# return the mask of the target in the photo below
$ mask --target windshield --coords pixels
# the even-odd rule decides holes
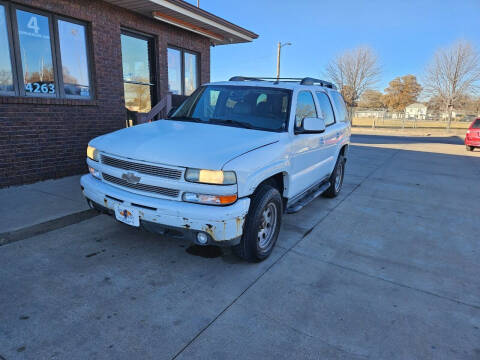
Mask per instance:
[[[208,85],[200,88],[185,101],[173,114],[170,119],[202,122],[270,131],[287,131],[291,90],[281,89],[244,86],[212,85]]]
[[[480,119],[478,119],[473,123],[472,128],[479,129],[480,129]]]

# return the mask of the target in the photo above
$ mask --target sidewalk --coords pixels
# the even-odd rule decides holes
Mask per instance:
[[[94,216],[94,212],[90,210],[81,192],[79,181],[80,175],[60,179],[43,181],[32,184],[0,189],[0,211],[2,215],[0,219],[0,245],[23,238],[64,226]]]

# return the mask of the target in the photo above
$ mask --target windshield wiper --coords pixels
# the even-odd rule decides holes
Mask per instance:
[[[239,121],[227,119],[220,119],[212,118],[208,120],[213,123],[223,124],[230,125],[230,124],[236,126],[251,129],[258,129],[258,128],[251,125],[251,124]]]

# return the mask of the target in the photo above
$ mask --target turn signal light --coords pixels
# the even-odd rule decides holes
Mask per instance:
[[[188,193],[184,193],[182,197],[184,201],[188,202],[204,204],[211,205],[226,205],[234,203],[237,199],[237,194],[231,195],[210,195],[204,194]]]

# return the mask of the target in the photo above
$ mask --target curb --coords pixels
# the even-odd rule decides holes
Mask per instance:
[[[81,222],[99,215],[97,211],[93,209],[89,209],[83,211],[71,214],[55,219],[16,230],[10,232],[0,233],[0,247],[4,245],[29,238],[34,236],[39,235],[55,230],[71,225]]]

